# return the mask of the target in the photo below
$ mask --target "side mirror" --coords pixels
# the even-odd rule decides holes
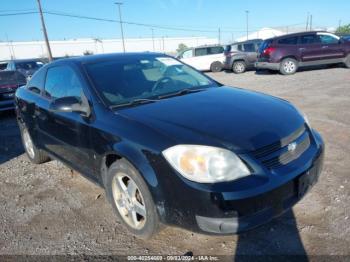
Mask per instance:
[[[58,98],[52,101],[49,106],[49,110],[53,112],[76,112],[81,114],[87,117],[89,117],[91,113],[90,107],[88,103],[86,99],[83,99],[82,103],[80,100],[75,97],[61,97],[63,98]]]

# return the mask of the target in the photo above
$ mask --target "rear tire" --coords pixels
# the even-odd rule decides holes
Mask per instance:
[[[280,65],[280,73],[284,75],[291,75],[295,73],[298,69],[298,64],[297,60],[296,60],[292,58],[287,58],[283,59]]]
[[[213,62],[210,67],[211,72],[218,72],[222,71],[223,67],[223,64],[221,62],[217,61],[215,62]]]
[[[235,61],[233,64],[232,69],[234,73],[239,74],[244,73],[246,70],[246,63],[243,61]]]
[[[29,132],[27,128],[24,124],[19,124],[22,142],[23,146],[28,157],[31,162],[35,164],[41,164],[49,161],[50,159],[46,153],[42,150],[37,148],[34,143]]]
[[[159,231],[160,227],[160,223],[157,211],[150,192],[147,185],[135,167],[133,167],[126,159],[120,159],[113,163],[108,169],[104,183],[107,198],[112,206],[114,212],[118,218],[131,233],[140,238],[145,239],[149,239]]]

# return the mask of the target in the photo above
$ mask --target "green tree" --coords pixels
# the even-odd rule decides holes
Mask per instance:
[[[176,49],[177,53],[180,53],[189,48],[185,45],[186,44],[180,43],[178,46],[177,51]]]
[[[336,33],[339,34],[350,34],[350,24],[346,24],[348,25],[341,26],[337,28]]]

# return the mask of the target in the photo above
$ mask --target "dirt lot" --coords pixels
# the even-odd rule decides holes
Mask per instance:
[[[56,161],[37,166],[30,163],[24,154],[14,116],[8,113],[0,115],[0,254],[117,254],[121,255],[142,254],[171,254],[180,255],[190,251],[195,255],[204,254],[220,255],[251,254],[299,254],[318,255],[327,254],[350,255],[350,109],[350,70],[343,68],[332,68],[303,71],[291,76],[283,76],[276,74],[248,72],[240,76],[223,72],[210,75],[222,83],[260,91],[290,100],[307,114],[313,127],[320,131],[327,145],[324,171],[319,182],[307,196],[288,213],[266,225],[239,236],[228,236],[220,237],[201,235],[174,228],[166,228],[153,240],[143,241],[131,236],[115,218],[105,198],[104,191]]]

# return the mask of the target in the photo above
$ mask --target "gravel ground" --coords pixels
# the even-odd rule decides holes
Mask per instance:
[[[0,113],[0,254],[44,254],[128,255],[169,254],[180,255],[191,251],[195,255],[204,255],[271,254],[350,255],[350,174],[350,70],[343,68],[322,69],[299,72],[292,76],[283,76],[276,74],[248,72],[241,75],[223,72],[209,75],[225,84],[259,91],[290,100],[307,114],[313,127],[320,131],[327,145],[324,171],[319,182],[306,197],[289,212],[277,219],[252,231],[236,236],[209,236],[197,234],[175,228],[166,228],[152,240],[144,241],[131,236],[115,218],[107,201],[103,190],[56,161],[40,165],[32,165],[23,153],[18,130],[13,113]]]

